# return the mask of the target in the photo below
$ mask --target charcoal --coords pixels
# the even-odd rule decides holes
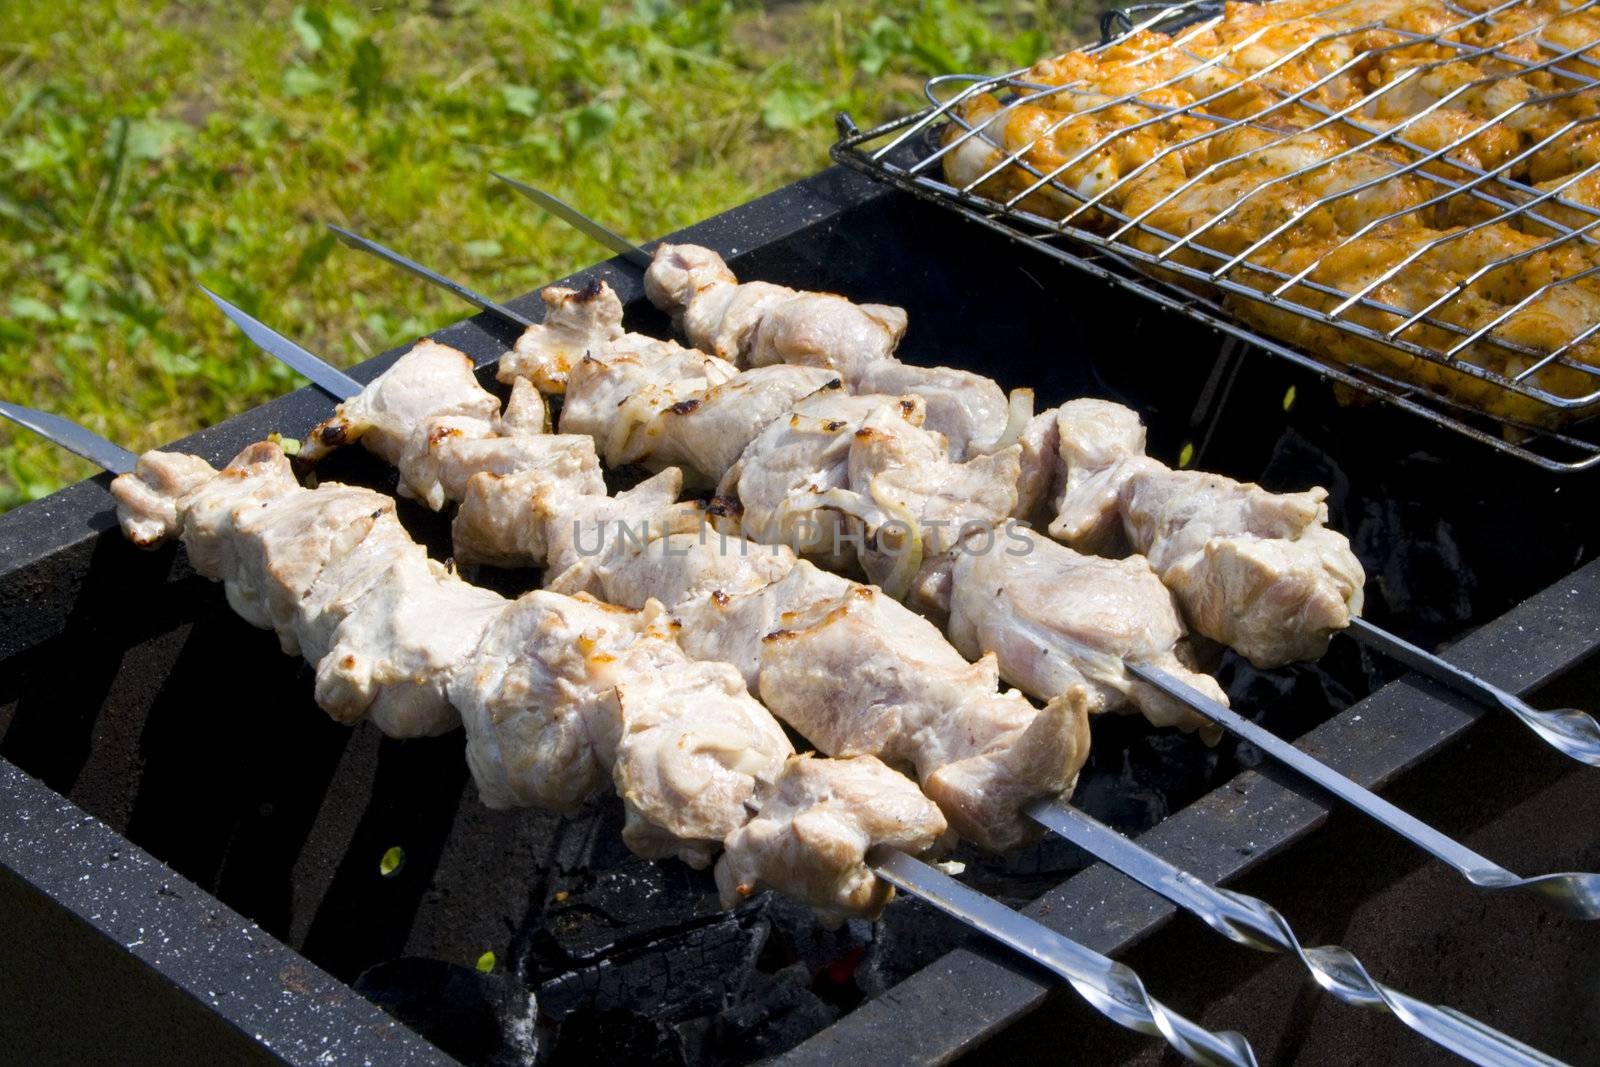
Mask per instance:
[[[795,962],[802,963],[813,977],[853,954],[872,941],[875,935],[873,924],[858,920],[851,920],[834,929],[825,928],[804,905],[780,894],[769,892],[762,895],[753,903],[772,932],[761,963],[769,970],[776,970]]]
[[[758,974],[740,1003],[720,1014],[713,1022],[707,1035],[708,1043],[717,1050],[717,1058],[724,1062],[749,1062],[773,1056],[788,1050],[839,1017],[842,1009],[826,1002],[810,989],[811,973],[803,963],[795,963],[773,974]]]
[[[971,941],[977,936],[957,921],[915,898],[900,895],[888,907],[876,926],[874,940],[855,971],[855,982],[867,997],[876,997],[923,967],[932,963],[955,946]]]
[[[728,1006],[745,986],[768,936],[770,926],[753,911],[722,915],[669,936],[613,952],[601,960],[544,982],[537,991],[543,1016],[559,1023],[580,1010],[589,1014],[628,1009],[657,1020],[678,1020],[719,1011]]]
[[[1168,809],[1166,801],[1159,793],[1136,783],[1124,752],[1124,764],[1114,771],[1103,768],[1086,769],[1081,777],[1075,800],[1085,811],[1102,821],[1125,832],[1137,832],[1146,829],[1164,817]]]
[[[538,1050],[532,1023],[537,1010],[534,995],[509,975],[483,972],[437,959],[403,957],[371,967],[357,978],[353,987],[459,1061],[491,1067],[514,1067],[533,1064]]]
[[[694,1062],[672,1026],[640,1012],[619,1008],[605,1010],[576,1012],[560,1025],[551,1054],[542,1062],[547,1067],[563,1067],[607,1062],[642,1067],[681,1067]]]
[[[621,806],[613,800],[587,809],[564,826],[542,898],[535,901],[534,912],[513,949],[518,971],[534,982],[602,958],[619,949],[663,936],[721,911],[710,871],[695,871],[682,864],[655,862],[634,855],[621,843]]]

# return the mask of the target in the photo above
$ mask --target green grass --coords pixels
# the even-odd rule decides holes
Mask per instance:
[[[384,5],[175,3],[64,0],[0,6],[0,396],[71,416],[133,449],[150,447],[225,418],[295,385],[288,373],[241,342],[195,287],[203,280],[331,358],[351,363],[462,316],[458,302],[332,243],[321,224],[332,220],[383,239],[487,292],[511,296],[600,258],[597,249],[486,177],[491,168],[524,177],[580,204],[626,233],[648,238],[724,209],[824,166],[834,110],[845,107],[865,122],[918,106],[921,78],[931,73],[1012,66],[1083,37],[1090,9],[1042,0],[795,1],[769,8],[734,2],[500,3],[454,0]],[[91,470],[23,432],[0,424],[0,510],[43,495]]]

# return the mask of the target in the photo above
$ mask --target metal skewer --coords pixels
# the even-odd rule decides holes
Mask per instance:
[[[1481,704],[1500,707],[1514,715],[1549,744],[1572,758],[1588,765],[1600,767],[1600,724],[1589,714],[1577,709],[1536,709],[1509,692],[1359,617],[1353,617],[1346,633],[1356,641],[1390,657],[1419,673]]]
[[[1484,705],[1508,710],[1559,752],[1590,766],[1600,767],[1600,724],[1589,714],[1577,709],[1538,710],[1500,687],[1434,655],[1357,616],[1347,632],[1354,639]],[[647,268],[651,258],[645,250],[547,192],[498,174],[494,175],[530,199],[612,250],[622,252],[630,262]],[[397,264],[403,257],[365,240],[359,248]],[[456,291],[460,287],[429,272],[421,276]]]
[[[1353,954],[1337,945],[1304,950],[1284,916],[1262,900],[1210,886],[1063,802],[1045,800],[1029,806],[1026,815],[1191,913],[1231,940],[1267,951],[1287,951],[1298,955],[1319,985],[1347,1004],[1386,1010],[1420,1035],[1485,1067],[1560,1063],[1465,1015],[1412,998],[1373,980]],[[977,928],[1029,955],[1077,986],[1062,964],[1084,948],[1056,934],[1044,948],[1052,954],[1051,960],[1037,955],[1040,945],[1010,940],[1008,924],[1015,913],[901,853],[889,851],[875,867],[880,875],[973,926],[984,920],[994,926]],[[290,340],[212,294],[212,298],[254,342],[270,354],[293,353],[297,359],[318,359]],[[1127,993],[1123,1010],[1143,1004],[1152,1019],[1158,1016],[1134,973],[1101,975]],[[323,389],[338,399],[354,395],[324,384]],[[909,880],[913,872],[925,876],[920,886]],[[1093,995],[1080,986],[1077,991],[1093,1002]]]
[[[1062,977],[1099,1013],[1125,1028],[1165,1039],[1174,1050],[1196,1063],[1221,1067],[1259,1067],[1253,1050],[1244,1036],[1232,1031],[1212,1032],[1168,1008],[1149,994],[1135,971],[962,884],[929,865],[900,851],[879,846],[867,857],[873,871],[888,882]],[[0,401],[0,413],[76,454],[100,463],[99,456],[116,465],[105,468],[121,474],[134,469],[134,455],[67,419]],[[207,293],[258,344],[265,338],[275,343],[268,351],[286,361],[317,358],[207,289]],[[329,382],[341,379],[356,387],[344,397],[360,392],[359,385],[330,368]]]
[[[1368,815],[1457,871],[1471,883],[1487,890],[1520,889],[1540,895],[1567,913],[1583,919],[1600,919],[1600,873],[1564,872],[1521,878],[1407,813],[1274,734],[1167,673],[1130,662],[1126,667],[1133,675],[1183,703],[1231,733],[1251,743],[1328,792]]]
[[[492,176],[505,183],[581,232],[607,247],[642,269],[648,269],[652,261],[651,254],[647,250],[601,224],[565,202],[540,189],[496,172],[491,172]]]
[[[125,473],[133,470],[138,460],[135,455],[77,424],[59,416],[0,400],[0,415],[50,440],[65,450],[90,461],[113,473]]]
[[[1258,745],[1264,751],[1460,872],[1478,887],[1493,889],[1524,889],[1536,892],[1568,913],[1583,919],[1600,919],[1600,876],[1579,871],[1523,879],[1430,827],[1290,744],[1167,674],[1130,662],[1127,668],[1223,728]],[[387,260],[403,257],[364,237],[356,247]],[[1494,690],[1488,683],[1461,673],[1486,690]],[[1445,671],[1460,671],[1444,661],[1434,659]],[[1527,708],[1526,713],[1538,718],[1552,715]],[[1393,637],[1370,624],[1363,629]]]
[[[1259,898],[1213,886],[1171,864],[1084,813],[1061,802],[1044,800],[1029,805],[1028,814],[1045,826],[1206,922],[1211,928],[1239,944],[1265,951],[1283,951],[1298,956],[1319,985],[1346,1003],[1389,1011],[1414,1031],[1474,1063],[1527,1063],[1556,1064],[1560,1062],[1458,1011],[1424,1002],[1376,981],[1354,955],[1340,946],[1303,947],[1283,914]]]

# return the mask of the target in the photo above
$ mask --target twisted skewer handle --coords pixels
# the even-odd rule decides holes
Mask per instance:
[[[1232,941],[1262,950],[1290,952],[1300,958],[1318,985],[1345,1003],[1388,1011],[1421,1036],[1483,1067],[1547,1067],[1560,1062],[1462,1013],[1425,1002],[1376,982],[1353,954],[1339,946],[1303,948],[1284,915],[1258,898],[1210,885],[1170,863],[1108,827],[1060,801],[1038,801],[1027,809],[1031,818],[1183,908]]]
[[[1112,960],[1003,905],[902,852],[880,846],[868,856],[875,873],[896,886],[924,900],[949,915],[1025,955],[1067,981],[1098,1012],[1127,1029],[1164,1038],[1173,1049],[1195,1063],[1233,1067],[1256,1067],[1256,1058],[1246,1039],[1232,1031],[1212,1032],[1169,1009],[1149,995],[1136,973],[1125,965]]]
[[[1238,737],[1244,739],[1337,798],[1343,800],[1449,866],[1473,884],[1486,889],[1518,889],[1538,894],[1570,915],[1589,920],[1600,919],[1600,873],[1564,872],[1522,878],[1404,811],[1281,738],[1167,673],[1135,662],[1127,664],[1130,672]]]
[[[1600,767],[1600,725],[1591,715],[1576,709],[1541,710],[1532,707],[1518,697],[1486,680],[1358,617],[1352,620],[1347,632],[1357,641],[1390,657],[1410,668],[1478,702],[1500,707],[1514,715],[1551,746],[1571,758],[1590,766]]]

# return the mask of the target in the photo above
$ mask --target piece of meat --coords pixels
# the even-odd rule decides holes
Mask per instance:
[[[1000,676],[1037,698],[1048,699],[1079,685],[1088,689],[1090,711],[1138,710],[1155,726],[1195,730],[1207,722],[1184,705],[1132,677],[1126,665],[1135,663],[1169,673],[1223,704],[1228,698],[1212,677],[1194,669],[1175,599],[1141,556],[1113,560],[1081,555],[1031,531],[1018,529],[987,552],[957,552],[948,632],[953,643],[969,656],[985,651],[997,657]]]
[[[111,491],[116,501],[119,524],[127,539],[141,547],[152,548],[179,535],[182,529],[182,516],[178,507],[178,500],[216,475],[216,469],[201,458],[181,453],[150,451],[140,456],[133,472],[116,477],[111,484]]]
[[[798,291],[764,282],[739,283],[717,252],[697,246],[663,244],[657,247],[645,277],[646,294],[653,304],[672,315],[675,325],[695,346],[745,368],[782,364],[824,367],[837,372],[851,390],[857,392],[868,368],[890,358],[906,327],[907,317],[901,308],[851,302],[834,294]]]
[[[222,582],[230,606],[249,623],[276,631],[284,651],[302,653],[317,671],[317,704],[343,723],[370,716],[383,732],[400,737],[436,734],[453,727],[457,718],[445,695],[446,679],[476,648],[479,633],[505,601],[495,593],[471,587],[427,557],[398,524],[392,500],[369,490],[329,483],[314,491],[300,487],[279,445],[263,442],[245,449],[229,465],[171,502],[193,564],[201,574]],[[176,465],[151,456],[146,469],[166,469]],[[147,488],[151,480],[128,474]]]
[[[484,802],[493,807],[533,805],[569,812],[610,782],[624,801],[627,820],[624,835],[631,849],[650,857],[675,855],[696,866],[706,866],[722,838],[743,824],[758,779],[771,780],[793,749],[775,721],[747,692],[731,666],[692,661],[678,648],[659,604],[638,612],[539,589],[520,598],[492,625],[472,666],[454,679],[450,691],[468,731],[468,758]]]
[[[693,404],[706,390],[737,376],[733,364],[671,343],[649,341],[601,349],[581,360],[569,378],[560,423],[564,432],[591,436],[611,467],[645,461],[658,468],[675,461],[671,456],[655,456],[658,418],[679,404]]]
[[[499,402],[479,385],[472,360],[463,352],[424,338],[356,396],[339,403],[333,416],[314,429],[303,442],[300,456],[313,462],[339,447],[358,441],[388,463],[398,464],[417,429],[432,418],[459,416],[488,423],[498,414]]]
[[[1063,699],[1041,712],[1015,691],[1000,691],[993,656],[969,664],[930,622],[875,590],[816,568],[784,548],[760,545],[703,531],[662,537],[621,562],[563,575],[554,586],[565,591],[583,590],[634,607],[659,597],[679,624],[679,643],[693,657],[731,661],[774,713],[829,755],[873,755],[914,772],[960,835],[1002,852],[1038,834],[1019,809],[1027,800],[1069,792],[1087,753],[1087,695]]]
[[[828,391],[803,400],[786,416],[767,426],[746,448],[737,463],[726,473],[718,487],[718,498],[738,505],[742,529],[756,542],[785,544],[829,569],[851,568],[856,558],[852,546],[860,537],[860,522],[828,503],[831,491],[850,490],[849,462],[855,434],[876,412],[889,407],[892,417],[916,417],[919,413],[914,401],[891,397],[842,395]]]
[[[893,888],[870,872],[865,855],[878,844],[919,856],[938,848],[947,826],[939,811],[913,784],[872,757],[821,760],[802,755],[789,759],[771,787],[759,797],[760,813],[730,836],[715,874],[724,907],[732,907],[765,886],[779,886],[811,907],[826,924],[835,926],[850,918],[876,918],[893,895]]]
[[[1077,399],[1069,402],[1056,412],[1056,435],[1060,471],[1055,501],[1056,514],[1049,526],[1049,534],[1084,553],[1122,555],[1128,547],[1120,498],[1126,471],[1118,465],[1121,460],[1145,454],[1146,430],[1135,411],[1121,404],[1093,399]]]
[[[641,436],[649,442],[650,462],[654,465],[681,465],[700,484],[715,486],[760,432],[787,413],[807,397],[840,388],[838,376],[826,368],[773,365],[745,371],[660,411]]]
[[[561,394],[565,390],[569,373],[589,352],[603,348],[623,335],[621,305],[604,281],[597,279],[581,290],[552,286],[540,292],[546,307],[544,322],[527,328],[519,337],[512,350],[501,356],[497,371],[498,381],[511,383],[520,378],[531,380],[541,393]]]
[[[497,593],[469,585],[429,558],[418,545],[395,558],[336,627],[328,654],[317,664],[315,693],[318,704],[338,721],[352,723],[367,716],[389,737],[435,736],[454,728],[460,720],[446,693],[450,678],[472,657],[486,628],[505,610],[506,600]]]
[[[692,657],[729,662],[739,669],[750,691],[758,693],[764,636],[781,627],[783,615],[822,601],[838,601],[854,583],[797,559],[788,548],[758,544],[702,525],[692,532],[680,532],[652,539],[642,550],[611,554],[610,558],[587,560],[556,577],[549,587],[570,593],[587,592],[611,602],[637,608],[654,598],[666,605],[679,625],[678,642]]]
[[[954,545],[972,531],[993,531],[1017,511],[1022,448],[1018,445],[960,462],[951,461],[944,439],[920,426],[920,402],[908,411],[904,397],[898,405],[885,404],[868,416],[853,434],[848,461],[848,487],[853,503],[836,493],[829,496],[829,502],[862,522],[865,537],[857,552],[866,575],[896,600],[906,600],[919,611],[940,613],[946,610],[944,577]]]
[[[855,391],[895,395],[914,395],[922,398],[926,412],[924,427],[945,437],[951,458],[958,462],[1008,446],[1015,441],[1006,440],[1013,415],[1013,403],[994,380],[972,372],[950,367],[926,367],[889,359],[874,362],[864,372]],[[1031,405],[1031,391],[1025,391],[1027,403]]]
[[[1014,690],[999,690],[995,659],[990,655],[969,663],[931,623],[870,587],[853,584],[841,598],[821,601],[782,615],[783,627],[764,639],[760,667],[760,696],[774,712],[829,755],[874,754],[895,766],[911,768],[960,834],[985,848],[1004,852],[1038,836],[1037,828],[1019,810],[1029,800],[1069,793],[1088,752],[1087,694],[1060,692],[1061,699],[1041,712]]]
[[[1114,512],[1131,547],[1147,557],[1152,568],[1175,594],[1193,631],[1235,649],[1261,668],[1320,657],[1332,636],[1360,612],[1365,574],[1344,536],[1327,528],[1326,491],[1319,487],[1299,493],[1272,493],[1257,485],[1197,471],[1174,471],[1142,454],[1143,436],[1136,415],[1107,401],[1077,400],[1061,406],[1058,425],[1066,489],[1052,534],[1100,548]]]

